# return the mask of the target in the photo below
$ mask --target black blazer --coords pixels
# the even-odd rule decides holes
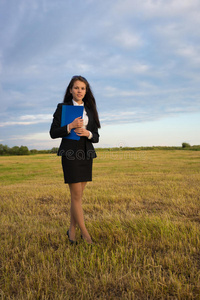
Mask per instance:
[[[78,149],[78,141],[69,139],[65,139],[62,137],[66,137],[69,133],[67,130],[67,125],[61,127],[61,120],[62,106],[65,105],[73,105],[72,101],[70,101],[66,103],[59,103],[55,112],[53,116],[53,121],[51,125],[50,132],[49,132],[52,139],[58,138],[62,138],[62,139],[57,155],[60,156],[65,156],[70,153],[73,155]],[[87,130],[89,130],[92,134],[93,136],[90,140],[86,137],[84,137],[86,141],[86,154],[87,158],[94,158],[97,156],[93,146],[92,143],[98,143],[99,139],[98,127],[97,126],[95,121],[93,117],[92,111],[87,107],[85,105],[85,109],[88,116],[88,121]]]

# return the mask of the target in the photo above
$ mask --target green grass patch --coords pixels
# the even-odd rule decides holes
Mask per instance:
[[[91,248],[81,240],[79,230],[77,234],[78,246],[71,246],[68,242],[66,234],[69,224],[70,193],[64,182],[60,160],[55,154],[44,154],[25,156],[0,157],[1,192],[0,197],[0,234],[1,238],[0,249],[0,291],[1,299],[199,299],[200,291],[200,190],[199,186],[200,174],[200,153],[195,151],[179,150],[163,151],[159,149],[150,151],[97,151],[98,156],[94,161],[93,182],[87,185],[83,199],[83,206],[86,224],[95,242]]]

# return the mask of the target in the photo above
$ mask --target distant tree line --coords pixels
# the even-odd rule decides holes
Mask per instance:
[[[101,151],[119,151],[121,150],[126,151],[135,150],[139,151],[150,150],[187,150],[200,151],[200,145],[195,145],[191,146],[189,143],[183,142],[181,147],[175,146],[161,146],[141,147],[123,147],[103,148],[96,148],[96,150]],[[6,145],[4,145],[0,144],[0,156],[5,155],[24,155],[45,154],[56,154],[58,150],[58,148],[54,147],[52,149],[48,150],[39,150],[35,149],[29,150],[27,146],[17,146],[11,147],[11,148]]]
[[[135,150],[139,151],[150,150],[187,150],[200,151],[200,145],[194,145],[192,146],[188,143],[184,142],[183,141],[182,146],[150,146],[132,147],[122,147],[104,148],[96,148],[96,150],[101,151],[119,151],[121,150],[126,151]]]
[[[0,155],[23,155],[40,154],[57,153],[58,149],[59,148],[55,148],[55,147],[50,150],[37,150],[35,149],[29,150],[27,146],[20,146],[8,147],[10,146],[0,144]]]

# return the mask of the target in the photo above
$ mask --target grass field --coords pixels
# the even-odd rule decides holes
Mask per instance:
[[[69,225],[70,196],[68,188],[64,183],[59,157],[54,154],[0,157],[0,176],[1,180],[0,207],[0,299],[130,299],[200,299],[200,151],[164,151],[160,150],[146,151],[125,151],[98,151],[98,158],[94,160],[93,182],[88,184],[85,191],[83,202],[86,224],[96,244],[91,247],[82,242],[79,231],[77,235],[78,246],[70,246],[65,235]]]

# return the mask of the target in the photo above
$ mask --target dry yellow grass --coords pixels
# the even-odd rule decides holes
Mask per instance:
[[[70,246],[65,235],[69,224],[69,192],[63,181],[60,158],[50,154],[18,157],[0,157],[1,179],[0,210],[0,233],[1,237],[0,252],[0,291],[1,299],[200,299],[200,176],[200,152],[190,151],[124,151],[98,151],[98,158],[94,160],[93,182],[88,184],[84,194],[83,205],[87,226],[96,244],[90,248],[82,242],[78,234],[78,246]]]

